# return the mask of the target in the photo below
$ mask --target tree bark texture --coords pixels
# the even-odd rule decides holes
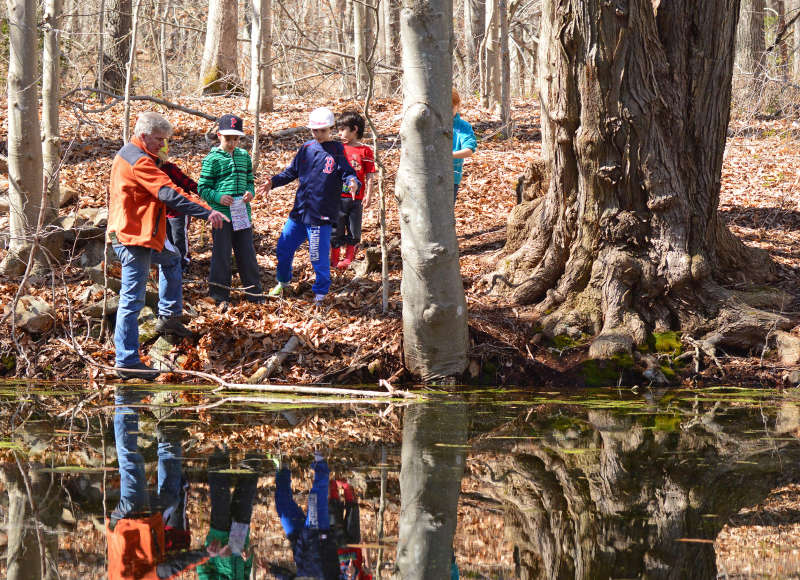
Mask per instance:
[[[393,67],[399,67],[398,47],[399,43],[398,14],[397,0],[379,0],[378,10],[380,19],[378,48],[380,63]],[[395,72],[381,72],[379,86],[383,96],[391,96],[400,88],[399,75]]]
[[[731,86],[738,0],[666,1],[635,0],[624,5],[588,0],[579,6],[543,2],[538,73],[541,99],[544,166],[552,173],[538,172],[547,183],[525,198],[510,215],[505,254],[493,279],[494,287],[520,305],[536,303],[541,323],[547,332],[578,337],[585,332],[595,336],[589,354],[597,358],[630,351],[633,344],[643,344],[649,332],[679,328],[704,334],[709,343],[748,349],[764,339],[768,325],[787,326],[788,320],[748,308],[741,301],[749,297],[725,288],[739,281],[771,279],[772,264],[765,252],[747,247],[729,231],[717,213],[722,163],[730,112]]]
[[[792,70],[792,82],[795,84],[800,84],[800,18],[797,18],[792,25],[792,37],[793,41],[792,45],[793,49],[791,54]],[[793,18],[800,10],[800,0],[792,0],[791,5],[790,18]]]
[[[501,55],[500,22],[501,15],[499,5],[501,0],[485,0],[485,6],[486,10],[485,17],[486,24],[484,41],[484,48],[482,56],[484,63],[483,72],[482,103],[484,107],[494,110],[499,110],[502,98],[501,93],[502,72]]]
[[[780,481],[798,476],[800,452],[797,440],[776,440],[771,410],[767,421],[758,409],[722,408],[718,404],[672,407],[669,413],[626,415],[611,411],[579,411],[555,408],[510,424],[493,434],[511,439],[515,435],[537,435],[508,452],[494,449],[487,456],[503,458],[490,463],[491,495],[504,504],[507,537],[514,545],[519,568],[515,577],[524,580],[639,578],[677,580],[717,578],[714,539],[730,517],[744,507],[761,502]]]
[[[7,276],[16,277],[22,275],[26,268],[38,222],[42,202],[43,182],[43,161],[39,117],[37,56],[36,41],[36,3],[30,0],[7,0],[9,39],[9,59],[7,84],[9,208],[10,218],[9,222],[10,238],[8,253],[0,268]],[[47,266],[47,260],[41,252],[37,252],[36,261],[38,266],[44,270]]]
[[[368,13],[368,9],[365,5],[364,0],[359,0],[353,3],[353,46],[355,59],[354,66],[354,74],[356,81],[356,95],[361,96],[365,95],[368,82],[367,64],[368,52],[369,23],[372,15]]]
[[[58,171],[61,161],[59,121],[59,105],[60,93],[59,86],[61,53],[59,42],[59,32],[62,21],[62,0],[46,0],[44,18],[45,24],[43,59],[42,104],[43,140],[42,144],[44,173],[48,189],[48,214],[45,219],[48,223],[56,217],[60,203],[60,193]]]
[[[124,92],[126,77],[126,64],[128,60],[130,51],[130,40],[132,25],[132,12],[133,4],[132,0],[105,0],[105,28],[109,39],[107,50],[102,58],[103,66],[103,88],[120,95]]]
[[[253,0],[253,17],[251,47],[251,75],[249,105],[249,110],[255,113],[258,106],[258,90],[260,84],[260,112],[269,112],[273,111],[272,58],[271,46],[272,42],[272,0]],[[260,82],[257,75],[260,69]]]
[[[433,402],[408,406],[405,412],[404,419],[400,481],[401,501],[397,562],[401,580],[424,580],[436,578],[449,578],[453,549],[453,539],[457,523],[458,499],[464,470],[467,429],[466,404],[459,402]]]
[[[478,63],[480,56],[480,47],[484,34],[485,20],[485,4],[486,0],[464,0],[464,31],[466,54],[465,84],[471,94],[478,89],[479,67]]]
[[[205,42],[200,71],[200,88],[203,94],[221,94],[241,90],[242,86],[239,76],[237,63],[238,5],[236,0],[210,0]]]
[[[499,31],[500,35],[500,82],[501,80],[499,106],[501,119],[504,128],[502,134],[506,139],[511,138],[513,131],[511,124],[511,83],[508,22],[508,13],[506,0],[498,0],[498,14],[500,21]]]
[[[737,36],[736,64],[738,73],[749,76],[753,81],[762,78],[764,74],[765,40],[765,0],[741,0],[740,15]]]
[[[404,82],[403,119],[400,132],[402,141],[401,157],[396,182],[396,193],[399,205],[401,232],[404,353],[407,368],[426,381],[458,375],[467,367],[467,311],[460,271],[453,205],[451,72],[452,38],[452,4],[450,0],[422,1],[405,0],[401,17]]]

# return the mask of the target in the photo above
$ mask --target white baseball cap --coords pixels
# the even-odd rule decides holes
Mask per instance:
[[[310,129],[321,129],[335,126],[335,118],[333,112],[326,107],[320,107],[312,111],[309,116],[308,127]]]

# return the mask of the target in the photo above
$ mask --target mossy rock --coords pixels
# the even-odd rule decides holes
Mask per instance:
[[[660,352],[671,353],[676,356],[682,353],[682,343],[678,332],[674,331],[669,331],[662,333],[652,333],[653,343],[654,341],[653,347],[656,352]]]
[[[587,386],[594,387],[601,387],[615,385],[621,380],[624,383],[631,383],[635,381],[637,376],[632,355],[626,353],[617,355],[609,359],[588,359],[579,365],[579,373]]]

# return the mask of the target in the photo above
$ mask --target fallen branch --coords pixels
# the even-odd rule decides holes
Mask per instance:
[[[283,347],[280,351],[272,355],[268,360],[265,366],[260,367],[245,381],[249,384],[256,384],[260,381],[271,376],[279,369],[288,356],[296,349],[299,344],[299,340],[296,336],[292,336]]]
[[[216,393],[223,390],[242,390],[253,391],[343,396],[390,398],[395,397],[408,398],[419,398],[419,395],[406,391],[394,389],[388,382],[383,380],[378,383],[387,391],[375,391],[329,387],[293,385],[259,384],[251,384],[231,383],[214,374],[178,368],[169,368],[162,371],[164,373],[175,373],[207,379],[220,385],[211,392]],[[76,343],[71,343],[64,339],[59,338],[58,341],[70,348],[81,358],[90,365],[103,370],[115,372],[121,370],[134,374],[138,373],[145,374],[152,371],[129,369],[122,369],[97,362]]]
[[[102,89],[91,87],[78,87],[66,93],[62,98],[66,101],[78,106],[85,113],[100,113],[109,109],[118,103],[124,100],[124,96]],[[218,117],[193,109],[156,97],[140,95],[131,95],[128,100],[135,101],[148,101],[173,109],[204,118],[212,122],[217,122]],[[83,92],[96,93],[110,97],[113,101],[99,109],[86,110],[83,105],[69,101],[68,97],[74,94]]]

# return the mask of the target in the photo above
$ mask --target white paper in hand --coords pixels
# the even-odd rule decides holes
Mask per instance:
[[[251,224],[247,211],[246,203],[244,202],[242,197],[235,197],[231,206],[230,207],[232,230],[237,231],[250,228]]]
[[[243,551],[249,528],[248,524],[233,521],[230,530],[228,544],[231,549],[231,552],[235,555],[241,555]]]

